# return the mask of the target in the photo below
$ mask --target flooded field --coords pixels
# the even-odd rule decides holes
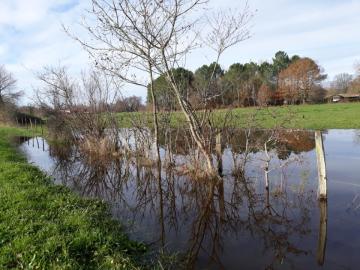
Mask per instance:
[[[19,138],[20,148],[31,162],[53,177],[56,184],[66,185],[82,196],[101,198],[109,203],[114,217],[124,223],[131,238],[150,244],[155,250],[162,249],[180,254],[184,259],[184,268],[195,269],[358,269],[360,242],[360,130],[330,130],[323,133],[328,179],[328,201],[323,203],[317,200],[318,181],[314,134],[310,132],[283,132],[277,135],[276,142],[265,143],[269,137],[260,132],[251,134],[252,141],[247,141],[242,131],[226,134],[214,149],[217,165],[222,176],[221,181],[214,181],[203,178],[196,178],[188,172],[197,154],[187,143],[181,140],[181,134],[174,137],[173,142],[161,148],[163,166],[160,173],[146,155],[120,156],[115,153],[108,153],[100,157],[96,155],[83,155],[77,147],[70,145],[54,145],[41,138]],[[129,131],[126,139],[130,148],[138,149],[137,141],[145,141],[147,137],[136,138]],[[269,189],[266,188],[265,174],[268,170]]]

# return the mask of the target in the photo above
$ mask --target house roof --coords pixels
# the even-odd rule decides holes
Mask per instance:
[[[331,97],[339,96],[343,98],[360,98],[360,94],[355,94],[345,93],[342,93],[338,94],[334,94],[326,96],[326,98],[333,98]]]

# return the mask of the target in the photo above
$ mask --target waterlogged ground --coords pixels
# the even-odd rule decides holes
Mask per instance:
[[[106,157],[97,158],[81,155],[74,146],[51,146],[43,138],[21,139],[21,149],[30,161],[52,176],[56,184],[64,184],[84,196],[99,197],[109,202],[114,217],[127,222],[127,230],[132,239],[144,241],[153,245],[154,249],[163,248],[167,251],[176,252],[183,256],[185,268],[193,269],[359,269],[360,261],[360,130],[330,130],[323,133],[328,175],[328,202],[318,203],[317,198],[317,172],[314,136],[311,132],[280,133],[281,142],[269,148],[270,166],[269,180],[270,188],[266,190],[264,180],[264,170],[267,158],[260,139],[245,159],[242,135],[234,133],[222,143],[222,158],[223,180],[218,182],[195,179],[186,174],[185,163],[191,164],[191,151],[180,142],[171,150],[174,166],[168,166],[161,171],[161,182],[158,178],[159,172],[143,158],[123,158],[110,154]],[[166,160],[168,148],[162,147],[162,158]],[[244,164],[244,170],[234,169]]]

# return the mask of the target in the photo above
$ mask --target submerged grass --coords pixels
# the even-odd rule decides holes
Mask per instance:
[[[56,186],[38,169],[27,163],[25,159],[10,142],[10,137],[18,135],[25,135],[29,132],[20,129],[0,126],[0,269],[138,269],[136,261],[140,258],[146,249],[144,245],[129,240],[118,223],[112,220],[107,206],[101,201],[82,198],[74,194],[66,187]]]
[[[297,105],[280,107],[258,108],[238,108],[232,110],[232,117],[228,119],[231,125],[241,128],[246,127],[249,123],[255,121],[262,128],[272,128],[281,124],[284,128],[307,129],[360,129],[360,103],[342,103],[338,104]],[[124,127],[130,127],[133,120],[140,120],[148,125],[151,124],[152,118],[150,113],[119,113],[118,118],[120,125]],[[185,119],[181,112],[173,112],[170,118],[171,125],[175,127],[180,127],[185,124]],[[222,125],[222,120],[228,110],[218,110],[214,112],[215,123],[220,126]]]

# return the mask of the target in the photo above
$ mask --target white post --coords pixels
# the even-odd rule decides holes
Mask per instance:
[[[327,198],[327,183],[326,166],[324,150],[322,135],[321,131],[315,131],[315,135],[316,153],[317,157],[318,173],[319,185],[318,198],[321,200],[326,200]]]
[[[222,149],[221,140],[222,142],[221,137],[221,132],[219,132],[216,136],[216,151],[218,155],[222,155]]]

